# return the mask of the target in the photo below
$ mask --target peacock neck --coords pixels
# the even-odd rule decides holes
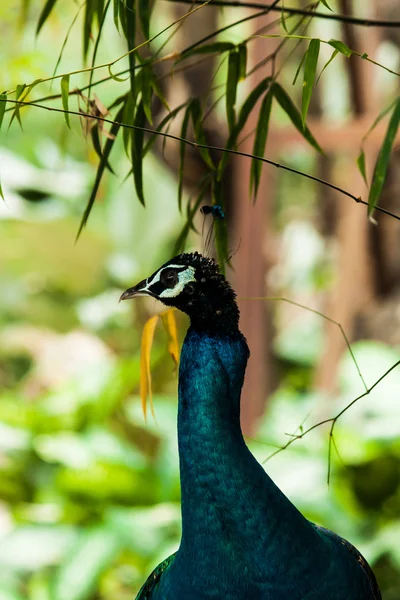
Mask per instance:
[[[240,396],[249,352],[245,339],[238,331],[229,335],[214,335],[189,329],[183,347],[180,366],[179,383],[178,436],[180,461],[182,517],[182,532],[181,551],[189,562],[202,565],[202,572],[207,572],[217,564],[244,564],[253,570],[256,578],[259,565],[260,573],[265,571],[265,561],[271,560],[271,571],[279,572],[279,563],[293,555],[293,526],[298,531],[295,543],[314,541],[315,534],[310,525],[280,491],[247,449],[240,427]]]

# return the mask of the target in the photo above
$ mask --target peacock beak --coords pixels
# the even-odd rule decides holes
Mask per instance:
[[[124,300],[131,299],[138,296],[152,295],[147,288],[148,283],[146,278],[134,286],[130,288],[123,292],[121,296],[119,301]]]

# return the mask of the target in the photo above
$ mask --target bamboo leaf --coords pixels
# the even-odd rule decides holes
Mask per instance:
[[[339,53],[339,50],[335,49],[332,53],[331,56],[324,66],[320,73],[318,77],[317,82],[318,83],[322,75],[325,70]]]
[[[272,103],[273,95],[271,91],[268,91],[265,95],[260,109],[253,148],[253,154],[257,156],[263,157],[264,155],[268,132]],[[259,185],[263,163],[260,160],[252,159],[250,177],[250,194],[253,190],[253,197],[256,197]]]
[[[328,42],[329,46],[330,45],[339,52],[347,57],[350,57],[353,53],[353,51],[345,44],[341,41],[340,40],[330,39]]]
[[[83,33],[83,53],[84,59],[86,59],[89,47],[89,45],[92,35],[92,28],[95,11],[94,8],[94,0],[87,0],[86,2],[84,18]]]
[[[165,329],[168,335],[168,351],[172,358],[177,367],[179,363],[179,346],[177,334],[177,328],[175,316],[175,309],[173,308],[161,313],[162,321]]]
[[[39,17],[37,26],[36,31],[36,35],[38,35],[40,31],[50,14],[55,5],[57,0],[48,0],[45,4]]]
[[[314,84],[319,53],[320,45],[320,39],[312,39],[309,44],[305,64],[303,85],[302,104],[302,119],[303,127],[304,129]]]
[[[267,90],[271,83],[271,77],[268,76],[261,81],[250,93],[243,104],[240,110],[235,128],[232,131],[228,139],[226,147],[229,149],[233,149],[235,147],[237,140],[239,134],[243,129],[252,110],[262,94]],[[229,158],[229,153],[224,152],[218,166],[218,178],[220,180]]]
[[[69,87],[70,77],[67,73],[67,75],[64,75],[61,79],[61,89],[62,103],[64,111],[68,111],[69,109]],[[71,128],[70,125],[70,121],[68,112],[65,112],[64,115],[66,123],[69,129]]]
[[[113,0],[113,18],[116,29],[119,31],[119,12],[120,0]]]
[[[135,87],[135,66],[136,62],[135,53],[132,51],[135,47],[136,25],[136,9],[135,0],[125,0],[125,10],[121,10],[120,13],[125,15],[125,28],[124,30],[127,42],[129,54],[128,56],[130,73],[130,81],[132,96],[135,100],[136,96]]]
[[[292,85],[295,85],[296,82],[299,74],[303,65],[307,55],[308,49],[307,49],[302,58],[297,69],[293,80]]]
[[[151,125],[153,124],[151,107],[152,95],[152,87],[151,66],[147,67],[143,67],[141,71],[142,76],[141,79],[142,86],[141,86],[143,106],[146,117],[148,121]]]
[[[237,88],[239,77],[239,55],[235,48],[229,54],[228,68],[226,90],[226,112],[229,131],[231,133],[236,121],[236,113],[235,109],[237,92]]]
[[[357,164],[360,172],[366,184],[367,186],[368,184],[366,172],[365,155],[365,154],[364,150],[362,148],[357,159]]]
[[[174,253],[177,254],[183,251],[186,241],[188,235],[190,230],[195,230],[193,225],[193,221],[194,217],[198,210],[208,190],[208,186],[210,181],[210,173],[208,173],[203,176],[203,179],[200,185],[200,191],[199,195],[193,205],[189,202],[187,207],[188,209],[187,220],[182,229],[176,241],[174,248]]]
[[[134,103],[131,92],[130,90],[127,95],[127,98],[123,108],[123,115],[122,119],[123,123],[129,125],[133,124],[134,120],[134,116],[135,108]],[[122,132],[125,152],[128,158],[130,157],[130,144],[132,140],[131,131],[129,128],[124,127]]]
[[[12,115],[10,121],[8,128],[10,128],[11,124],[16,117],[22,130],[22,123],[20,115],[20,105],[16,104]],[[21,97],[24,91],[27,87],[26,84],[19,84],[16,88],[16,100],[22,99]],[[28,88],[28,94],[30,88]],[[25,96],[26,97],[27,93]]]
[[[199,54],[206,54],[210,53],[219,54],[228,51],[232,50],[236,47],[233,43],[229,42],[213,42],[215,43],[207,44],[194,48],[186,52],[183,52],[177,62],[179,62],[192,56]]]
[[[379,152],[372,180],[368,201],[368,214],[371,215],[379,199],[386,177],[392,149],[395,138],[399,127],[400,119],[400,97],[398,97],[392,114],[384,140]]]
[[[194,130],[195,142],[202,145],[206,145],[207,142],[202,122],[202,113],[200,101],[198,98],[194,98],[191,103],[191,113],[193,125]],[[199,148],[199,152],[205,163],[213,170],[216,168],[212,160],[208,148]]]
[[[373,130],[384,117],[391,111],[395,104],[397,100],[395,100],[392,102],[380,112],[378,116],[363,137],[362,140],[364,142]]]
[[[3,120],[4,116],[7,102],[7,95],[6,93],[2,93],[1,95],[0,93],[0,131]]]
[[[286,17],[284,7],[283,8],[280,14],[280,18],[281,24],[283,28],[286,33],[289,33],[286,23]]]
[[[186,143],[181,140],[180,143],[180,162],[178,172],[178,205],[180,212],[182,208],[183,183],[184,169],[185,154],[186,148]],[[190,116],[191,112],[191,102],[187,108],[183,119],[181,128],[180,137],[185,140],[187,136],[187,130]]]
[[[144,132],[142,128],[145,126],[146,121],[146,117],[143,104],[143,101],[140,101],[137,107],[134,121],[134,125],[139,128],[132,130],[131,155],[133,173],[135,188],[138,198],[142,205],[145,206],[145,202],[143,190],[143,152],[142,154],[144,139]]]
[[[173,110],[169,112],[166,116],[160,123],[154,131],[158,132],[162,131],[165,125],[169,123],[180,111],[183,108],[188,104],[185,102],[180,105]],[[146,144],[143,151],[143,156],[145,156],[155,141],[157,137],[156,133],[151,135]],[[165,143],[166,138],[164,138]]]
[[[151,375],[150,362],[151,350],[154,338],[155,329],[159,319],[159,315],[155,315],[146,322],[143,330],[141,344],[140,369],[140,394],[143,413],[146,420],[147,416],[147,399],[149,396],[151,411],[154,418],[155,416],[152,394]]]
[[[5,200],[5,199],[1,183],[1,180],[0,182],[0,196],[3,200],[4,202]]]
[[[307,126],[303,127],[302,119],[298,110],[285,90],[277,82],[273,82],[272,88],[274,96],[293,124],[303,136],[306,141],[315,149],[322,154],[324,153]]]
[[[122,107],[117,114],[115,118],[115,122],[112,125],[109,131],[110,135],[105,142],[102,157],[99,164],[91,193],[80,224],[77,235],[77,239],[78,239],[88,219],[97,195],[98,189],[112,149],[120,127],[120,123],[123,117],[124,106]]]
[[[328,4],[327,0],[320,0],[320,1],[328,10],[332,11],[332,9]]]
[[[247,48],[246,44],[242,44],[238,46],[239,60],[239,81],[246,79],[247,67]]]
[[[138,0],[138,8],[139,18],[143,34],[146,40],[150,38],[150,25],[151,3],[149,0]]]

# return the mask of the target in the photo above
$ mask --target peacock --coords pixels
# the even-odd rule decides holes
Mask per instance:
[[[140,590],[136,600],[378,600],[381,596],[375,577],[366,560],[349,542],[330,531],[307,520],[278,488],[247,448],[240,426],[240,398],[249,352],[246,340],[239,328],[239,311],[233,290],[214,260],[195,252],[181,254],[168,261],[150,276],[121,294],[123,300],[143,295],[149,296],[188,314],[191,323],[183,344],[179,372],[178,436],[181,491],[182,535],[179,549],[156,567]]]

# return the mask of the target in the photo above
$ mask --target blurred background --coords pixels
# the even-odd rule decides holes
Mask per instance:
[[[93,185],[98,159],[79,119],[72,117],[69,131],[62,115],[31,107],[23,109],[23,129],[5,119],[0,137],[0,176],[5,199],[0,210],[0,600],[131,600],[151,570],[178,546],[180,537],[179,475],[176,437],[177,373],[167,351],[166,333],[158,327],[152,352],[152,373],[156,419],[143,417],[138,396],[140,340],[145,321],[163,308],[149,298],[118,305],[120,292],[142,279],[171,257],[187,217],[177,207],[178,144],[157,142],[144,161],[145,209],[139,202],[132,184],[123,144],[116,143],[111,160],[116,174],[103,177],[89,223],[75,244],[79,223]],[[225,206],[233,268],[226,272],[238,291],[243,327],[252,352],[242,403],[243,425],[249,446],[260,461],[321,420],[331,418],[374,384],[400,357],[400,228],[394,219],[376,214],[377,226],[367,220],[365,208],[328,188],[289,172],[264,165],[256,204],[249,196],[250,160],[237,156],[230,162],[225,180]],[[268,473],[306,516],[348,538],[370,561],[386,600],[399,600],[400,588],[400,369],[396,369],[337,420],[329,457],[329,424],[315,429],[266,462]],[[311,100],[308,125],[326,154],[318,157],[278,106],[273,108],[265,157],[332,182],[364,199],[369,194],[355,163],[366,131],[398,92],[398,78],[356,57],[337,57],[322,77]],[[64,73],[80,68],[82,38],[80,4],[59,2],[37,38],[34,34],[43,4],[40,0],[0,2],[1,61],[0,88],[9,90],[52,73],[72,21],[58,73]],[[226,78],[227,64],[212,58],[171,76],[163,62],[157,67],[170,108],[196,95],[212,108],[204,122],[208,142],[219,147],[226,143],[226,118],[219,91]],[[334,37],[395,71],[400,69],[400,29],[356,27],[335,21],[314,19],[306,33],[327,40]],[[209,7],[186,20],[164,48],[165,53],[182,49],[212,31],[251,14],[251,10]],[[333,1],[328,3],[341,14],[384,19],[398,18],[397,0],[369,2]],[[218,39],[236,43],[267,26],[269,32],[285,32],[278,12],[242,24],[221,34]],[[126,40],[116,31],[111,13],[105,20],[96,60],[99,65],[126,52]],[[280,81],[299,106],[302,82],[291,85],[305,48],[287,44]],[[400,214],[399,145],[393,154],[380,205]],[[188,6],[157,0],[150,25],[152,35],[187,12]],[[188,153],[183,177],[187,206],[204,169],[195,150]],[[369,177],[388,124],[382,120],[364,142]],[[249,46],[249,60],[255,65],[277,49],[279,39],[255,39]],[[99,106],[110,106],[119,83],[112,79],[95,89]],[[240,102],[259,81],[259,68],[238,87]],[[192,232],[185,248],[203,250],[204,238]],[[41,86],[42,95],[59,94],[58,81]],[[183,340],[188,321],[178,314],[179,336]],[[253,140],[244,135],[240,150],[252,152]],[[88,85],[87,73],[75,76],[73,86]],[[320,47],[323,61],[328,60],[333,48]],[[162,116],[162,106],[153,106],[156,124]],[[257,113],[246,124],[250,133],[257,123]],[[355,361],[349,352],[343,330],[351,343]],[[153,42],[157,49],[167,40],[165,36]],[[202,218],[195,222],[201,233]]]

